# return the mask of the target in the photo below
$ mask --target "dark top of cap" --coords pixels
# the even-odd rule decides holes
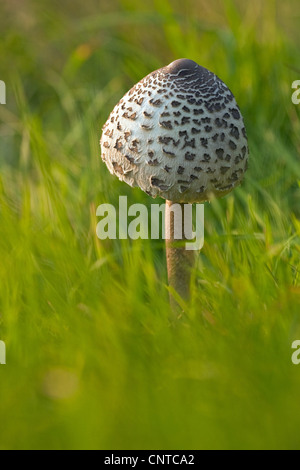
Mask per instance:
[[[174,74],[178,74],[179,72],[183,72],[185,71],[190,72],[194,72],[199,66],[197,63],[192,60],[184,58],[182,58],[174,61],[164,68],[167,69],[167,73]]]
[[[199,65],[192,60],[184,58],[173,61],[173,62],[160,70],[165,74],[172,80],[176,80],[177,84],[181,83],[181,86],[185,86],[185,84],[189,82],[193,82],[195,87],[199,86],[208,85],[212,85],[214,80],[215,75],[207,69]]]

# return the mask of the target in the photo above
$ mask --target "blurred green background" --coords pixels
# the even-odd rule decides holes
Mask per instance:
[[[299,2],[267,0],[242,1],[222,0],[102,0],[68,1],[2,0],[0,6],[0,77],[7,85],[7,105],[0,105],[0,339],[6,342],[7,365],[0,366],[0,449],[279,449],[300,448],[300,367],[291,363],[291,342],[300,338],[300,105],[293,105],[291,83],[300,78]],[[148,205],[153,201],[138,189],[133,189],[110,175],[100,158],[99,138],[108,114],[125,92],[146,74],[181,57],[189,57],[214,72],[231,88],[242,111],[249,137],[250,165],[243,184],[226,198],[205,205],[205,243],[195,269],[192,297],[185,316],[175,324],[171,324],[163,243],[159,241],[98,240],[96,236],[96,207],[105,201],[117,205],[119,194],[127,195],[129,204],[140,201]]]

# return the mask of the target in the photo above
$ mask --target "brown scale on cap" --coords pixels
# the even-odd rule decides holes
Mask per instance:
[[[149,74],[128,91],[113,110],[104,126],[101,139],[102,157],[111,173],[132,186],[137,186],[153,197],[159,196],[174,202],[202,202],[209,199],[212,195],[219,197],[224,196],[240,183],[247,168],[248,150],[247,137],[243,120],[234,96],[228,88],[216,75],[189,59],[179,59],[164,67]],[[184,184],[181,177],[184,173]]]

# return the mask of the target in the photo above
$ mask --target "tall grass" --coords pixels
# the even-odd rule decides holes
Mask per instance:
[[[291,82],[299,77],[299,48],[292,30],[299,11],[298,3],[213,1],[129,0],[70,2],[26,0],[20,8],[16,2],[1,2],[0,79],[7,83],[7,105],[0,105],[0,339],[6,341],[7,365],[0,368],[0,448],[119,449],[298,448],[300,370],[291,361],[291,342],[300,338],[300,211],[299,108],[291,103]],[[128,195],[129,203],[142,202],[148,205],[152,202],[141,190],[129,188],[110,175],[100,159],[99,139],[102,125],[119,98],[141,77],[179,57],[189,57],[213,71],[233,90],[244,116],[249,138],[250,164],[244,183],[233,194],[205,206],[205,245],[198,258],[191,301],[185,316],[177,324],[170,324],[164,248],[162,241],[99,240],[96,235],[96,207],[105,201],[117,205],[119,194]]]

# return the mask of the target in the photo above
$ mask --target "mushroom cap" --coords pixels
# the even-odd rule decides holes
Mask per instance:
[[[203,202],[213,197],[221,197],[229,192],[240,183],[247,168],[248,150],[247,136],[242,116],[233,94],[223,82],[213,73],[189,59],[179,59],[164,67],[149,74],[128,91],[114,108],[103,128],[101,140],[102,158],[111,173],[132,186],[137,186],[153,197],[159,196],[174,202]]]

